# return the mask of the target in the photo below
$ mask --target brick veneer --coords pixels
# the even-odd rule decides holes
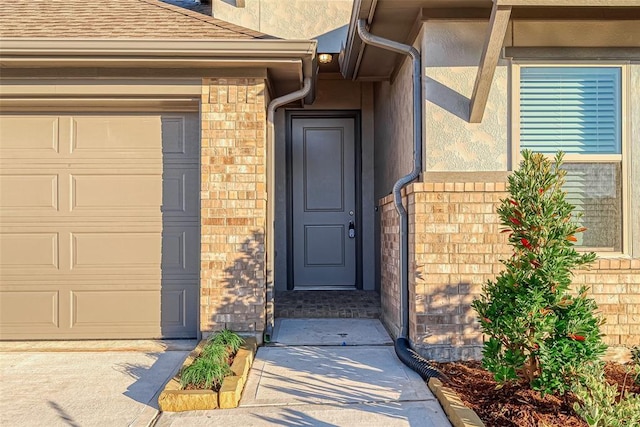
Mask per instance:
[[[400,242],[399,231],[399,221],[397,212],[391,198],[391,202],[383,204],[381,210],[381,225],[382,229],[381,238],[381,252],[380,256],[381,282],[383,285],[380,290],[382,311],[381,316],[382,320],[387,326],[391,333],[397,336],[399,332],[400,324],[400,298],[399,275],[399,246]]]
[[[265,174],[266,148],[266,113],[264,79],[203,79],[202,89],[201,192],[201,283],[200,325],[204,334],[227,327],[240,332],[252,332],[258,335],[265,328],[265,256],[264,235],[266,212]]]
[[[416,348],[426,357],[438,360],[454,360],[481,357],[482,338],[471,302],[480,293],[483,284],[502,270],[503,266],[499,261],[512,253],[505,234],[499,234],[499,220],[496,209],[500,199],[506,196],[506,182],[428,182],[411,184],[404,193],[409,215],[409,273],[410,337]],[[605,341],[612,346],[628,346],[640,344],[640,259],[600,259],[587,271],[576,272],[574,284],[586,283],[592,287],[592,295],[607,321],[602,329],[606,336]],[[397,332],[397,268],[398,262],[397,215],[393,209],[393,200],[390,196],[381,200],[382,283],[381,287],[383,319],[392,332]]]

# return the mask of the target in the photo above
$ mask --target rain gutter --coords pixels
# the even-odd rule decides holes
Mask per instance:
[[[267,110],[267,185],[268,201],[267,228],[268,232],[266,237],[267,253],[270,258],[267,262],[266,307],[266,329],[264,335],[264,342],[270,342],[273,332],[275,318],[274,313],[274,291],[273,266],[274,264],[273,257],[275,253],[274,240],[275,198],[275,171],[274,164],[275,142],[275,132],[274,121],[276,109],[283,106],[306,97],[311,91],[313,81],[311,77],[307,75],[304,79],[302,88],[296,91],[274,99],[269,104]]]
[[[395,343],[395,350],[398,357],[402,362],[420,374],[422,378],[427,379],[440,376],[439,372],[430,363],[411,348],[408,330],[409,326],[409,309],[408,298],[409,292],[408,269],[408,215],[402,201],[402,191],[410,183],[419,177],[422,170],[422,119],[421,60],[420,52],[414,47],[391,40],[376,36],[368,32],[365,18],[357,21],[358,34],[363,43],[410,57],[413,65],[412,81],[413,109],[413,134],[414,138],[413,151],[413,166],[411,171],[396,182],[393,187],[394,204],[399,216],[400,234],[400,275],[399,279],[401,296],[400,319],[400,331]]]

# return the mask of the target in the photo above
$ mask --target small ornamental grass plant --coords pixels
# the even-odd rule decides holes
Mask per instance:
[[[563,154],[558,152],[553,161],[540,154],[524,150],[520,168],[509,177],[509,197],[501,201],[498,211],[504,233],[508,233],[508,240],[513,249],[512,257],[502,261],[506,268],[496,279],[487,282],[480,297],[472,303],[478,315],[482,332],[488,337],[483,349],[483,365],[501,385],[511,381],[526,380],[530,387],[544,394],[549,393],[563,394],[569,390],[580,365],[598,359],[606,350],[599,327],[604,321],[593,313],[598,308],[592,299],[587,298],[587,290],[584,286],[576,292],[571,289],[572,269],[586,267],[596,259],[595,253],[578,253],[575,249],[576,235],[586,229],[577,224],[573,215],[574,206],[567,202],[562,187],[565,181],[566,170],[561,169]]]
[[[212,389],[216,392],[221,387],[223,379],[227,376],[233,375],[229,362],[232,357],[244,343],[243,339],[235,333],[229,330],[224,330],[217,333],[210,338],[203,348],[199,356],[187,367],[182,371],[180,376],[182,388],[207,389]]]

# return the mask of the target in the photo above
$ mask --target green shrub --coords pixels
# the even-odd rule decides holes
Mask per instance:
[[[224,378],[232,373],[232,372],[228,364],[205,358],[198,358],[181,373],[181,383],[183,387],[185,387],[191,384],[201,389],[219,389]]]
[[[244,344],[244,340],[240,336],[228,329],[224,329],[213,336],[210,340],[210,342],[222,344],[226,346],[230,347],[232,353],[234,353]]]
[[[221,385],[224,378],[232,374],[229,364],[229,357],[237,352],[244,342],[242,338],[235,333],[229,330],[224,330],[217,333],[210,338],[203,348],[198,358],[181,372],[181,383],[183,388],[192,385],[201,389],[212,389],[217,390]]]
[[[640,385],[640,346],[636,346],[631,349],[631,355],[632,359],[631,361],[632,365],[631,368],[635,383]]]
[[[498,212],[502,224],[505,228],[502,232],[510,233],[508,240],[513,249],[513,257],[502,261],[506,268],[496,279],[487,282],[480,297],[472,303],[478,315],[482,332],[488,336],[483,349],[483,365],[501,383],[523,379],[529,383],[530,387],[543,393],[565,393],[570,385],[572,375],[581,364],[598,359],[605,351],[599,328],[603,321],[593,313],[597,308],[594,301],[586,297],[586,288],[581,288],[576,295],[571,292],[572,269],[586,267],[596,259],[595,253],[578,253],[573,247],[577,234],[585,230],[574,222],[573,212],[574,207],[565,200],[565,193],[562,189],[566,172],[561,169],[563,154],[558,152],[553,162],[541,154],[523,151],[521,167],[509,177],[509,197],[501,201]]]
[[[219,363],[226,363],[227,359],[231,353],[229,348],[225,345],[221,343],[216,343],[209,341],[203,348],[199,358],[206,359],[212,362]]]
[[[625,396],[618,396],[617,386],[608,384],[605,380],[601,364],[596,363],[583,366],[573,386],[573,392],[577,400],[573,406],[576,413],[587,422],[590,427],[634,427],[640,425],[640,395],[630,393]]]

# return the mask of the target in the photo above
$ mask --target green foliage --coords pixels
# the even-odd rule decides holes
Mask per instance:
[[[202,389],[219,389],[224,378],[232,373],[232,372],[228,364],[205,358],[198,358],[181,373],[181,383],[183,387],[185,387],[190,384],[194,385]]]
[[[234,353],[244,344],[244,340],[240,336],[228,329],[224,329],[213,336],[210,341],[214,343],[222,344],[230,347],[232,352]]]
[[[576,295],[571,293],[572,270],[586,266],[595,260],[595,253],[579,253],[574,249],[575,235],[585,230],[573,220],[573,206],[565,200],[565,193],[562,189],[566,172],[561,169],[563,154],[558,152],[553,162],[540,154],[523,151],[521,167],[509,177],[509,197],[501,201],[498,212],[505,233],[509,233],[508,240],[513,249],[513,257],[502,261],[506,268],[497,278],[486,283],[481,296],[472,303],[479,317],[482,332],[488,336],[483,349],[483,364],[500,383],[524,379],[535,389],[543,393],[566,392],[571,382],[571,375],[581,363],[595,360],[605,352],[599,328],[603,321],[593,313],[597,308],[594,301],[586,297],[587,289],[582,287]]]
[[[204,347],[199,357],[209,360],[215,363],[225,363],[231,352],[229,348],[225,345],[221,343],[216,343],[209,341]]]
[[[200,356],[190,365],[183,370],[180,377],[183,388],[191,384],[201,389],[212,389],[217,390],[221,385],[224,378],[232,374],[228,361],[231,354],[235,354],[245,341],[235,333],[229,330],[224,330],[217,333],[210,338],[202,350]]]
[[[636,384],[640,385],[640,346],[636,346],[631,349],[631,372],[634,377],[634,380]]]
[[[577,399],[573,406],[576,413],[592,427],[630,427],[640,425],[640,395],[630,393],[625,396],[618,396],[617,385],[609,385],[605,380],[601,364],[596,363],[583,366],[576,382],[573,386],[573,392]]]

